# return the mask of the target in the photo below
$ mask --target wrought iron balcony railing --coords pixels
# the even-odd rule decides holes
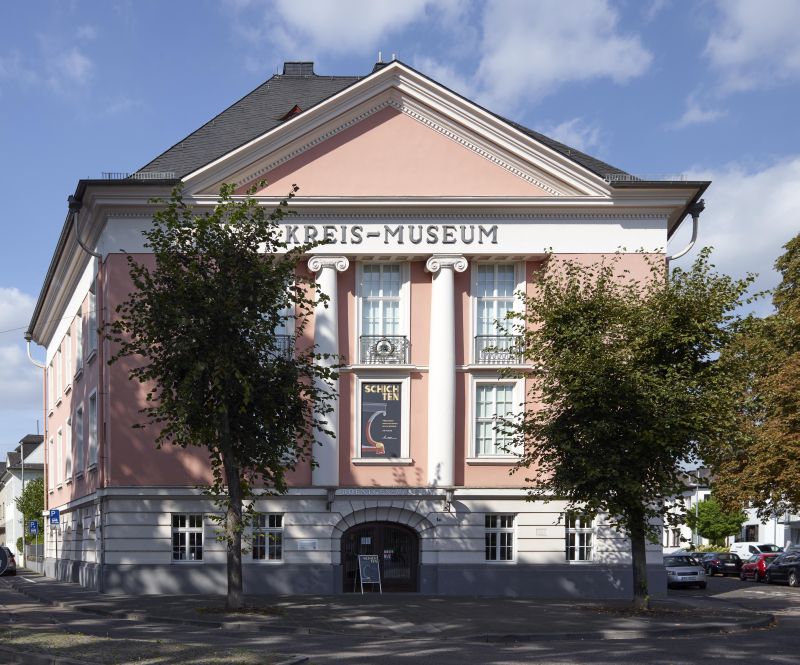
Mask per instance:
[[[475,339],[474,363],[488,365],[514,365],[523,363],[522,344],[521,336],[503,335],[477,335]]]
[[[285,358],[290,358],[294,353],[294,341],[292,335],[281,334],[279,335],[275,335],[276,345],[276,355]]]
[[[407,364],[409,344],[406,335],[362,335],[360,339],[359,360],[361,364]]]

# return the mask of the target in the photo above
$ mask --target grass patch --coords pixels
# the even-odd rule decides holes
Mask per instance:
[[[263,606],[247,606],[237,609],[228,609],[223,605],[218,606],[207,606],[195,608],[198,614],[211,615],[244,615],[267,616],[284,616],[287,612],[282,608]]]

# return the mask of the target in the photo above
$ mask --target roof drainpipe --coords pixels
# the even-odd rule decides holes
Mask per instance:
[[[82,201],[71,194],[68,198],[68,203],[69,211],[73,218],[75,229],[76,240],[82,249],[92,256],[98,259],[102,259],[102,255],[92,250],[84,244],[81,238],[79,222],[79,214],[82,207]]]
[[[669,267],[670,261],[680,258],[689,252],[693,247],[697,239],[699,220],[700,213],[705,209],[705,204],[703,199],[700,199],[690,207],[688,212],[691,214],[693,223],[692,228],[692,234],[690,242],[684,249],[677,253],[666,257],[667,271],[669,271]]]

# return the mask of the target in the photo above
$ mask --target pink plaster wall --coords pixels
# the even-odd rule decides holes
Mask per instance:
[[[270,183],[259,195],[285,195],[294,183],[301,185],[299,196],[550,196],[550,194],[432,129],[394,109],[388,108],[382,110],[259,177]],[[238,190],[243,193],[253,184],[249,182]]]

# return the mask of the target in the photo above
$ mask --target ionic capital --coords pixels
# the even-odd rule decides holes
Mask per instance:
[[[433,273],[437,273],[443,268],[449,268],[457,272],[461,273],[466,271],[468,267],[468,261],[464,256],[458,255],[433,254],[426,262],[426,271]]]
[[[343,272],[347,270],[349,266],[349,260],[343,256],[314,256],[309,259],[308,264],[308,268],[311,272],[316,273],[325,268],[332,268],[339,272]]]

